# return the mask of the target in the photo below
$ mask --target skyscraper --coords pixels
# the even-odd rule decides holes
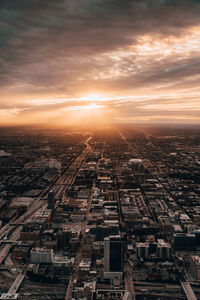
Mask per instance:
[[[109,273],[118,272],[123,272],[123,244],[122,240],[120,236],[110,236],[104,239],[104,274],[105,272]]]
[[[48,207],[46,208],[50,209],[54,209],[55,207],[55,198],[54,193],[51,189],[51,191],[49,191],[48,196]]]

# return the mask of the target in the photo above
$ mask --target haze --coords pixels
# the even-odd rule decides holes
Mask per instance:
[[[1,0],[0,5],[0,125],[47,123],[52,124],[67,124],[90,123],[95,122],[100,124],[120,122],[125,123],[199,123],[200,109],[200,49],[200,1],[168,0],[73,0]]]

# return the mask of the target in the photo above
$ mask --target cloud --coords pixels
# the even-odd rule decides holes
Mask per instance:
[[[194,90],[199,91],[198,83],[200,78],[200,56],[199,52],[200,42],[200,22],[199,18],[200,8],[200,1],[170,0],[76,0],[20,0],[16,1],[8,0],[1,0],[0,7],[0,109],[20,109],[20,113],[49,110],[58,109],[67,105],[65,99],[71,99],[76,106],[76,99],[82,95],[95,91],[104,93],[113,98],[122,97],[129,102],[129,111],[126,112],[126,104],[120,104],[119,108],[123,115],[137,112],[141,116],[147,114],[147,109],[141,110],[135,103],[135,98],[129,98],[130,95],[140,96],[145,95],[150,91],[151,95],[159,95],[161,103],[163,100],[162,95],[168,94],[178,90],[182,98],[188,98],[192,95]],[[111,101],[110,106],[114,105],[116,101]]]

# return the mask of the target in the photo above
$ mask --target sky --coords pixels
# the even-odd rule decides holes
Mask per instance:
[[[96,123],[103,124],[107,122],[120,123],[200,123],[200,1],[188,0],[19,0],[0,0],[0,125],[31,124],[79,124]]]

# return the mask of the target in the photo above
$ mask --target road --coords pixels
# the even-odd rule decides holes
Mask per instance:
[[[13,242],[17,241],[20,237],[20,233],[23,227],[22,223],[29,222],[40,209],[47,207],[47,200],[42,198],[48,193],[52,186],[53,185],[60,184],[60,182],[66,174],[69,174],[67,178],[69,179],[66,182],[62,187],[64,186],[61,197],[63,202],[65,199],[65,195],[66,191],[75,179],[78,173],[78,172],[86,158],[91,149],[89,142],[92,139],[89,136],[84,143],[87,146],[71,165],[65,173],[60,177],[56,176],[53,181],[47,186],[39,197],[35,200],[33,202],[30,208],[26,213],[21,216],[14,222],[5,225],[0,231],[0,239],[2,239],[6,234],[10,234],[10,238],[6,241],[9,243],[2,247],[0,251],[0,264],[2,263],[8,254],[12,246]],[[12,232],[12,234],[9,233]]]
[[[86,215],[86,219],[82,228],[81,231],[82,238],[81,239],[81,244],[80,249],[76,257],[75,262],[73,268],[73,273],[68,284],[67,290],[66,291],[65,300],[71,300],[72,298],[72,293],[74,280],[76,280],[78,276],[79,265],[81,261],[82,257],[82,252],[84,243],[85,235],[86,230],[89,219],[90,211],[92,205],[94,189],[95,189],[95,185],[96,183],[94,179],[93,183],[93,187],[92,185],[90,196],[87,207]],[[99,158],[97,165],[97,172],[98,172],[100,161],[100,159]]]
[[[135,293],[134,285],[133,280],[131,273],[132,269],[129,264],[128,262],[124,264],[124,276],[125,290],[131,294],[131,298],[132,300],[136,300]],[[122,218],[121,204],[117,187],[117,182],[115,176],[115,171],[113,168],[114,186],[115,189],[113,194],[114,198],[117,202],[118,210],[118,214],[120,226],[120,235],[123,240],[124,238],[125,230],[125,226],[124,222]],[[123,140],[125,140],[125,138],[118,130],[118,132]]]
[[[125,289],[128,293],[129,291],[131,295],[131,299],[133,300],[136,300],[135,294],[136,295],[133,281],[132,277],[128,271],[126,269],[125,271],[125,275],[124,279],[125,285]]]
[[[65,300],[70,300],[72,299],[72,295],[73,284],[74,280],[76,280],[78,276],[79,265],[81,261],[82,257],[82,252],[84,244],[85,234],[87,226],[89,219],[89,215],[93,199],[93,195],[95,186],[95,180],[94,180],[90,195],[90,197],[88,203],[86,215],[86,221],[85,219],[84,225],[81,230],[82,237],[81,240],[81,244],[80,249],[76,257],[75,262],[73,268],[73,273],[68,284],[67,290],[66,291]]]
[[[87,207],[86,216],[85,214],[86,219],[83,226],[82,225],[81,234],[82,235],[80,249],[76,257],[75,262],[73,268],[73,273],[71,277],[70,278],[66,292],[65,299],[66,300],[71,300],[72,298],[73,283],[78,277],[79,264],[80,264],[82,257],[82,252],[84,244],[85,234],[87,226],[89,220],[90,210],[92,205],[94,189],[95,189],[95,185],[96,183],[94,179],[93,183],[93,187],[92,185],[90,196]],[[91,146],[89,144],[89,140],[90,142],[91,138],[88,138],[86,142],[85,141],[86,147],[85,151],[88,151],[88,154],[91,150]],[[99,158],[97,165],[96,173],[97,172],[98,172],[100,161],[100,159]],[[81,165],[84,163],[85,159],[84,160]],[[103,154],[103,150],[102,153],[101,158]]]
[[[25,273],[20,272],[10,288],[8,292],[8,294],[12,294],[16,293],[23,280],[25,276]]]
[[[20,236],[20,232],[22,231],[23,226],[21,225],[17,226],[19,225],[17,223],[21,223],[23,218],[23,222],[31,220],[36,212],[41,209],[41,207],[47,204],[43,200],[39,200],[41,201],[36,202],[33,207],[22,216],[20,217],[16,224],[16,227],[13,231],[13,229],[13,225],[10,225],[10,231],[12,228],[12,233],[9,240],[6,241],[10,244],[6,244],[5,247],[4,245],[0,251],[0,264],[2,263],[8,254],[12,246],[12,243],[13,243],[18,240]],[[11,243],[9,243],[10,241]]]
[[[90,151],[90,147],[88,143],[87,145],[87,148],[83,150],[83,151],[76,159],[71,165],[59,179],[57,183],[54,186],[53,190],[55,194],[55,199],[64,202],[66,201],[66,196],[65,198],[66,192],[73,183],[76,178],[81,167]]]
[[[197,300],[197,299],[195,295],[189,282],[187,281],[182,281],[180,280],[181,285],[183,289],[188,300]]]

